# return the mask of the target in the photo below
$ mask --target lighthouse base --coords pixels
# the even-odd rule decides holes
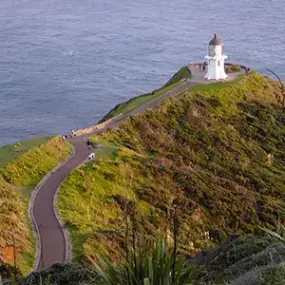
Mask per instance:
[[[206,56],[205,58],[207,59],[208,63],[207,72],[204,78],[208,80],[223,80],[227,78],[228,78],[228,76],[225,72],[224,65],[224,60],[228,57],[225,55],[220,55],[218,56]]]
[[[225,73],[222,75],[218,75],[208,74],[207,72],[206,76],[204,76],[205,79],[210,80],[216,80],[216,81],[220,80],[224,80],[228,78],[228,74],[227,76]]]

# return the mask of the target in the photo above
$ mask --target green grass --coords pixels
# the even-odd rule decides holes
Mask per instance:
[[[28,210],[28,204],[29,200],[27,198],[25,201],[26,206],[25,209],[26,209],[25,213],[26,219],[25,217],[26,227],[28,230],[28,240],[25,246],[25,249],[16,257],[17,259],[17,265],[21,272],[24,276],[30,273],[34,265],[34,261],[36,249],[36,241],[34,236],[32,232],[32,225],[29,219],[28,213],[27,208]]]
[[[140,106],[150,102],[157,98],[161,95],[182,84],[182,80],[191,78],[191,73],[188,67],[182,67],[163,87],[159,89],[154,91],[151,93],[145,94],[132,98],[126,102],[121,104],[119,104],[106,115],[101,121],[104,121],[112,117],[120,114],[121,113],[125,114],[130,111],[131,111]]]
[[[37,137],[26,140],[11,144],[3,146],[0,149],[0,168],[7,164],[8,163],[31,149],[40,145],[47,142],[47,141],[51,139],[51,136],[40,136],[42,137]]]
[[[114,201],[112,195],[120,195],[130,200],[137,200],[136,196],[131,189],[130,181],[126,180],[122,181],[121,171],[126,174],[135,175],[129,172],[130,168],[125,168],[122,164],[119,169],[112,163],[116,163],[116,157],[121,154],[128,160],[135,162],[136,156],[133,152],[127,149],[123,150],[118,150],[116,146],[107,145],[103,147],[103,153],[99,159],[100,165],[98,173],[94,176],[94,170],[98,167],[91,162],[82,168],[75,170],[73,173],[62,186],[58,196],[58,204],[61,215],[66,223],[70,226],[73,243],[74,261],[80,261],[85,250],[92,254],[94,248],[105,253],[100,244],[100,231],[107,231],[113,228],[112,223],[120,221],[122,225],[123,219],[120,208]],[[138,206],[141,212],[149,211],[149,204],[143,201]],[[92,240],[92,245],[84,242],[92,237],[97,236],[97,241]],[[82,181],[82,175],[87,176],[87,180]],[[91,207],[86,207],[86,204],[89,204],[88,200],[91,201]],[[71,203],[70,197],[73,197],[75,203]]]
[[[285,169],[283,161],[285,145],[283,139],[285,135],[284,118],[275,98],[278,87],[273,81],[254,72],[233,82],[203,86],[196,86],[181,96],[168,100],[156,109],[150,110],[127,121],[118,129],[90,138],[95,142],[104,143],[110,147],[100,159],[72,172],[62,187],[59,194],[59,206],[62,218],[70,226],[76,228],[76,235],[86,236],[83,243],[76,251],[76,256],[95,258],[97,252],[107,252],[113,260],[121,259],[122,239],[125,227],[123,206],[128,201],[136,201],[141,236],[151,239],[168,230],[167,210],[175,197],[183,200],[180,216],[181,226],[179,240],[181,252],[192,252],[215,245],[230,234],[254,232],[262,222],[270,227],[276,223],[277,217],[285,218],[285,205],[283,200]],[[274,166],[267,165],[267,156],[270,152],[274,154]],[[205,232],[209,232],[210,239],[205,238]]]
[[[208,91],[213,92],[218,90],[219,89],[227,87],[232,87],[234,88],[237,83],[244,78],[245,75],[239,75],[235,81],[227,81],[214,83],[208,84],[202,84],[196,85],[190,88],[189,87],[189,91],[194,92],[206,92]]]
[[[1,209],[0,216],[0,225],[1,229],[0,234],[0,252],[7,246],[12,244],[12,234],[11,229],[14,229],[15,233],[15,237],[17,244],[22,251],[25,245],[25,240],[27,240],[28,232],[26,227],[25,212],[24,204],[19,194],[15,191],[15,187],[7,182],[0,176],[0,194],[1,192],[0,205]]]
[[[126,114],[126,113],[135,109],[143,105],[152,101],[157,98],[164,93],[165,93],[182,84],[182,82],[177,82],[179,83],[174,83],[174,84],[164,88],[158,90],[148,94],[141,95],[137,97],[131,99],[125,103],[120,104],[119,106],[109,113],[108,118],[121,114]]]
[[[216,83],[206,84],[202,84],[196,85],[190,88],[189,87],[189,91],[195,92],[199,92],[212,91],[216,90],[230,86],[232,86],[233,83],[231,82],[226,82],[220,83],[222,82],[218,82]]]
[[[190,79],[192,76],[190,69],[186,66],[184,66],[173,75],[173,77],[162,87],[164,88],[173,84],[175,84],[181,81],[181,80]]]
[[[97,142],[97,146],[95,149],[95,151],[96,159],[100,159],[105,157],[109,157],[114,160],[115,160],[118,154],[118,150],[120,150],[115,145],[106,143],[107,142]]]

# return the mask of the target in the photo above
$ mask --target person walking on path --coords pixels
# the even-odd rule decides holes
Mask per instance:
[[[88,139],[87,142],[88,149],[92,149],[92,144]]]
[[[206,69],[207,63],[205,61],[203,64],[203,71],[207,70]]]

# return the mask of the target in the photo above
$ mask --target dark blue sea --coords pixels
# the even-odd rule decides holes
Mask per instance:
[[[277,72],[285,81],[285,9],[284,0],[218,0],[201,0],[197,1],[177,0],[49,0],[2,0],[0,8],[0,145],[43,134],[64,133],[74,129],[88,126],[96,122],[115,105],[132,97],[152,90],[159,87],[180,67],[192,61],[202,61],[207,51],[207,44],[215,32],[219,33],[225,42],[225,51],[229,57],[229,61],[242,63],[264,73],[267,67]]]

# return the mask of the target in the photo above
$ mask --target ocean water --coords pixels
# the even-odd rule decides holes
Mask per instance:
[[[266,74],[266,68],[270,68],[276,72],[285,80],[285,32],[285,6],[283,0],[238,0],[201,0],[197,1],[177,0],[79,0],[2,0],[0,8],[0,145],[43,134],[65,133],[75,129],[88,126],[96,122],[115,105],[132,97],[152,90],[161,86],[179,67],[193,61],[202,61],[207,51],[207,44],[215,32],[219,33],[225,42],[225,51],[229,57],[229,61],[242,63]]]

